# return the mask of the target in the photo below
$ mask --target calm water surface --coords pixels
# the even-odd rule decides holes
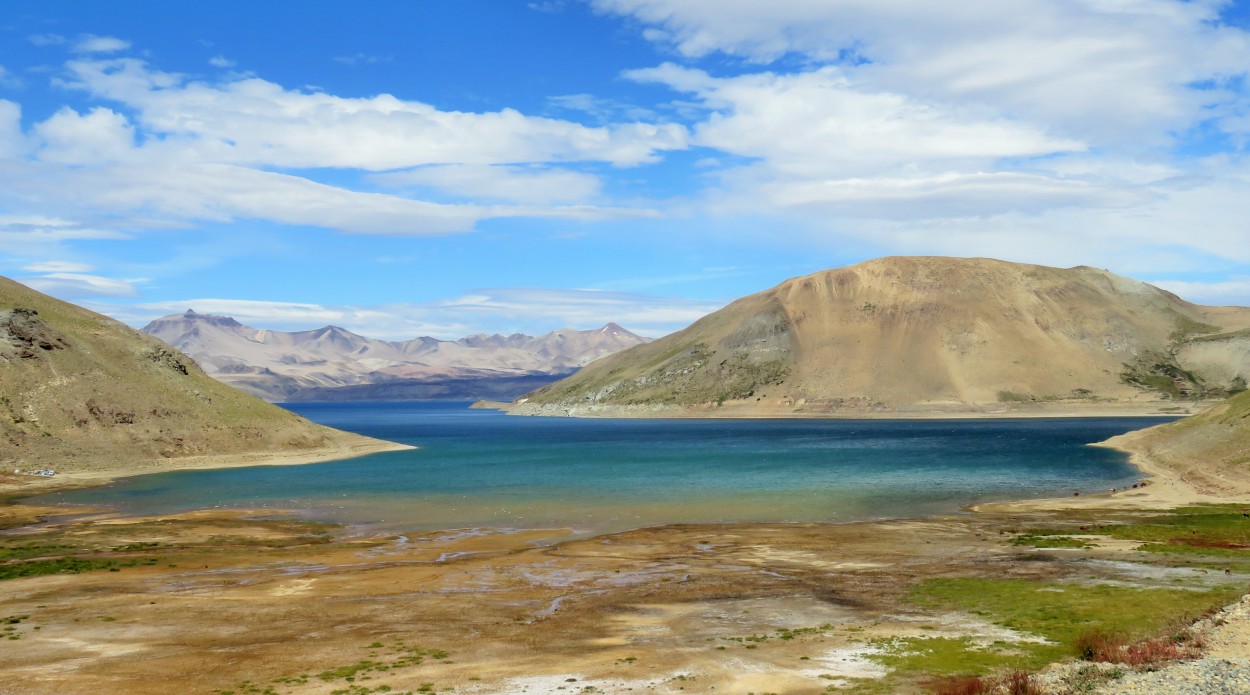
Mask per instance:
[[[417,445],[420,449],[321,464],[165,473],[126,479],[105,487],[41,496],[39,502],[109,505],[137,515],[222,507],[294,509],[316,519],[397,529],[570,527],[585,533],[675,522],[848,520],[951,512],[972,502],[1100,491],[1133,483],[1138,476],[1123,454],[1086,444],[1169,420],[1165,418],[1036,419],[1024,420],[605,420],[515,417],[444,403],[317,403],[286,406],[319,423],[384,439]]]

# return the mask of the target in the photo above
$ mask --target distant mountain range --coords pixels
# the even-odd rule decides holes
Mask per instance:
[[[333,325],[297,333],[251,328],[229,317],[203,314],[190,311],[153,320],[141,330],[193,357],[209,376],[270,401],[437,399],[509,399],[569,374],[597,359],[649,341],[613,323],[594,330],[561,329],[541,336],[477,334],[453,341],[422,337],[406,341],[388,341],[365,337]]]
[[[1062,269],[992,260],[936,257],[891,257],[797,278],[737,301],[662,339],[618,353],[531,394],[510,409],[517,414],[570,415],[665,415],[714,414],[726,416],[848,415],[882,413],[1001,412],[1068,403],[1090,412],[1130,404],[1221,399],[1246,389],[1250,371],[1250,308],[1198,306],[1151,285],[1089,267]]]

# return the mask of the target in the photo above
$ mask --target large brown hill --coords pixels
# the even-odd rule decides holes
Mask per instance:
[[[116,472],[169,468],[210,457],[264,454],[287,456],[342,457],[358,451],[387,447],[386,443],[326,428],[207,377],[191,359],[157,340],[109,318],[51,298],[5,278],[0,278],[0,472],[52,468],[59,473]]]
[[[1242,388],[1250,374],[1250,308],[1197,306],[1156,287],[1090,267],[1062,269],[992,260],[937,257],[891,257],[793,279],[764,292],[745,297],[670,336],[597,361],[571,377],[529,394],[511,409],[518,414],[703,414],[748,415],[974,412],[1018,409],[1036,404],[1070,403],[1095,409],[1116,404],[1222,398]]]

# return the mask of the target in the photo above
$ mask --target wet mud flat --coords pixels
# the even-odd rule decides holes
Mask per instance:
[[[0,693],[316,693],[352,695],[413,692],[508,693],[606,692],[731,693],[926,692],[935,678],[954,673],[1037,667],[1071,655],[1070,633],[1119,620],[1117,613],[1149,613],[1124,629],[1146,629],[1237,597],[1250,581],[1250,566],[1235,541],[1181,543],[1184,552],[1145,552],[1129,531],[1155,518],[1141,511],[1074,510],[975,514],[923,519],[850,523],[676,525],[561,541],[566,532],[476,529],[369,536],[332,526],[256,517],[243,512],[201,512],[156,518],[69,518],[34,529],[10,528],[0,537],[5,577],[0,583]],[[1236,532],[1236,510],[1222,510],[1231,532]]]

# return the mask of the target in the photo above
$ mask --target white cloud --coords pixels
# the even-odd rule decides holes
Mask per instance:
[[[632,123],[596,129],[568,121],[530,117],[508,109],[493,113],[448,112],[385,95],[360,100],[289,90],[261,79],[233,77],[219,84],[186,81],[182,76],[153,70],[140,60],[72,60],[68,65],[72,79],[61,84],[122,104],[124,110],[98,106],[82,113],[66,106],[22,133],[18,105],[0,99],[0,155],[0,180],[11,211],[55,209],[86,220],[106,214],[118,223],[145,227],[158,224],[255,219],[372,234],[423,235],[466,232],[483,218],[516,217],[591,220],[655,215],[651,210],[587,205],[601,186],[596,176],[550,166],[556,161],[604,161],[621,166],[649,161],[665,149],[685,146],[686,131],[679,126]],[[421,185],[470,199],[462,204],[436,203],[391,192],[352,189],[279,170],[287,168],[386,170],[395,167],[428,167],[432,163],[444,166],[386,174],[371,183],[402,187]]]
[[[652,26],[649,38],[670,43],[688,57],[722,52],[766,63],[792,52],[819,62],[843,64],[878,90],[904,93],[925,101],[980,103],[1023,118],[1056,126],[1069,137],[1126,143],[1157,142],[1171,130],[1182,129],[1204,117],[1203,106],[1228,99],[1227,91],[1191,89],[1193,83],[1245,74],[1250,61],[1250,38],[1245,31],[1217,24],[1222,2],[1177,2],[1173,0],[1078,0],[1074,2],[971,0],[955,4],[913,0],[848,0],[844,2],[789,0],[761,3],[747,0],[593,0],[601,11],[631,15]]]
[[[22,267],[23,270],[31,272],[54,273],[86,273],[91,271],[95,268],[89,264],[61,261],[44,261],[35,263],[28,264]]]
[[[954,218],[982,217],[1014,212],[1037,213],[1064,207],[1090,207],[1117,208],[1148,203],[1154,196],[1150,190],[1008,172],[979,173],[952,173],[904,178],[855,178],[800,182],[765,182],[759,187],[768,204],[776,208],[802,210],[818,214],[835,214],[845,218],[899,219]],[[731,202],[720,205],[723,209],[731,209]]]
[[[128,297],[137,295],[137,289],[131,282],[80,273],[54,272],[34,277],[17,278],[19,282],[41,292],[63,298],[100,297]]]
[[[1205,257],[1250,263],[1250,234],[1241,211],[1250,191],[1241,163],[1188,156],[1174,147],[1200,124],[1220,123],[1232,133],[1250,109],[1246,91],[1236,86],[1250,65],[1250,33],[1217,22],[1219,3],[1148,0],[1002,3],[978,0],[953,6],[913,0],[849,0],[837,3],[787,0],[764,4],[740,0],[595,0],[600,11],[631,15],[650,25],[649,39],[669,43],[688,57],[722,53],[766,64],[786,55],[802,58],[771,70],[737,65],[737,75],[724,77],[672,64],[625,72],[630,79],[667,85],[701,109],[691,143],[733,156],[714,158],[702,209],[720,216],[781,216],[808,243],[839,249],[851,243],[883,252],[981,255],[1059,264],[1097,263],[1121,270],[1155,270]]]
[[[703,72],[667,64],[657,68],[631,71],[626,75],[634,80],[659,82],[681,91],[694,93],[712,113],[695,129],[695,143],[738,155],[761,158],[780,174],[802,177],[862,175],[868,173],[899,171],[919,165],[991,165],[1001,158],[1037,156],[1084,150],[1083,142],[1048,136],[1044,130],[975,108],[927,104],[901,94],[867,90],[851,81],[841,68],[829,67],[788,76],[768,73],[716,79]]]
[[[567,121],[524,115],[512,109],[483,113],[452,112],[385,94],[368,98],[348,98],[290,90],[258,78],[242,78],[215,84],[188,82],[178,75],[151,70],[140,60],[122,59],[103,61],[71,61],[68,66],[74,78],[66,84],[134,108],[138,126],[167,138],[164,149],[218,162],[277,167],[353,168],[377,171],[433,164],[478,164],[574,161],[603,161],[626,167],[656,160],[660,152],[686,147],[686,131],[673,124],[629,123],[593,128]]]
[[[114,37],[86,34],[79,38],[73,46],[73,50],[78,53],[114,53],[131,48],[131,42]]]
[[[439,165],[403,171],[373,175],[372,180],[389,187],[427,186],[458,196],[474,199],[508,201],[535,204],[581,202],[597,197],[601,187],[600,178],[591,174],[560,169],[496,165]]]
[[[641,107],[625,101],[601,97],[584,93],[548,97],[547,101],[553,108],[587,114],[602,122],[625,120],[656,120],[659,116],[654,110]]]
[[[21,127],[21,112],[19,104],[9,101],[0,99],[0,160],[16,158],[24,154],[27,147],[26,139]]]
[[[362,53],[357,53],[349,56],[337,56],[333,58],[334,61],[351,66],[366,64],[374,64],[394,61],[392,56],[381,56]]]
[[[589,329],[613,320],[626,327],[645,326],[669,332],[682,328],[705,315],[722,307],[723,303],[632,293],[595,290],[571,290],[528,288],[499,288],[481,290],[441,303],[441,307],[452,311],[498,317],[517,316],[532,319],[545,317],[565,327]]]
[[[1148,203],[1123,207],[1066,207],[1037,212],[1007,212],[999,214],[941,218],[834,220],[822,225],[809,225],[809,242],[837,247],[852,239],[881,248],[884,253],[930,254],[961,256],[977,255],[1057,266],[1094,265],[1135,277],[1212,267],[1214,259],[1223,259],[1222,264],[1250,264],[1250,228],[1245,223],[1244,200],[1250,200],[1250,180],[1212,171],[1213,179],[1172,186],[1157,185],[1150,189],[1154,196]]]
[[[17,88],[22,86],[22,80],[2,65],[0,65],[0,87]]]
[[[233,67],[236,65],[236,61],[229,59],[222,55],[218,55],[209,59],[208,62],[211,66],[224,69]]]
[[[228,221],[236,219],[264,219],[286,224],[318,226],[350,232],[407,235],[442,234],[469,231],[475,222],[493,213],[479,206],[442,205],[381,194],[353,191],[311,181],[306,178],[227,165],[189,164],[176,167],[147,163],[143,166],[126,165],[68,169],[32,166],[8,183],[14,191],[36,202],[55,203],[58,199],[58,188],[69,187],[76,195],[62,204],[82,214],[140,214],[158,219]]]
[[[513,217],[564,219],[586,221],[655,215],[647,209],[585,206],[442,204],[386,194],[356,191],[320,183],[298,176],[221,164],[184,164],[179,166],[145,161],[140,167],[132,161],[114,166],[66,168],[34,164],[14,168],[5,176],[5,167],[0,166],[0,180],[4,180],[11,193],[22,196],[27,204],[57,205],[61,210],[84,215],[142,216],[146,220],[164,220],[168,222],[229,221],[240,219],[262,219],[284,224],[315,226],[352,233],[404,236],[437,235],[468,232],[482,219]],[[62,197],[65,190],[73,190],[73,197]]]
[[[50,117],[34,127],[34,133],[41,143],[37,156],[40,160],[75,165],[96,165],[113,162],[130,157],[134,147],[134,131],[125,117],[109,109],[100,107],[92,109],[85,116],[68,107],[63,107]]]
[[[72,240],[89,239],[97,240],[108,239],[130,239],[130,235],[118,231],[93,227],[69,220],[38,215],[0,215],[0,242],[13,245],[26,244],[53,243]]]
[[[974,107],[923,103],[903,94],[870,91],[852,81],[841,67],[827,67],[796,74],[759,73],[730,78],[714,78],[705,72],[667,65],[628,72],[627,77],[639,81],[661,83],[696,96],[708,114],[694,129],[693,143],[747,159],[751,163],[723,168],[719,174],[727,193],[712,206],[721,213],[803,211],[816,215],[892,219],[919,219],[982,216],[1015,211],[1036,212],[1067,206],[1118,207],[1150,201],[1152,193],[1093,175],[1089,166],[1084,174],[1062,175],[1052,169],[1066,155],[1085,156],[1083,142],[1049,136],[1043,129]],[[1041,157],[1045,161],[1025,171],[1018,170]]]
[[[1236,276],[1229,280],[1213,282],[1167,280],[1148,281],[1152,284],[1172,292],[1185,299],[1197,303],[1211,305],[1225,305],[1250,306],[1250,276]]]
[[[48,33],[34,34],[27,37],[29,42],[34,45],[40,47],[64,45],[68,43],[68,39],[60,35]]]

